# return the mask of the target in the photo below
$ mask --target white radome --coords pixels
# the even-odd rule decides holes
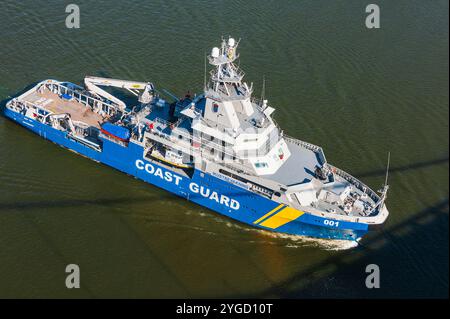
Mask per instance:
[[[229,37],[228,44],[230,47],[234,47],[235,43],[235,39],[234,38],[230,38]]]
[[[220,51],[218,47],[214,47],[211,52],[211,56],[214,58],[218,58],[220,54]]]

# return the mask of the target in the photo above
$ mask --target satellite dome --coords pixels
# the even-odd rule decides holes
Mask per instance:
[[[234,47],[235,43],[235,39],[234,38],[230,38],[229,37],[228,44],[230,47]]]
[[[218,47],[214,47],[211,52],[211,56],[214,58],[218,58],[220,54],[219,48]]]

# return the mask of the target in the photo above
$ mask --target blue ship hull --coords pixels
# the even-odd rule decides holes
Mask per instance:
[[[89,158],[117,169],[193,202],[236,220],[265,230],[288,234],[330,239],[351,240],[356,240],[362,237],[368,230],[368,225],[363,223],[355,223],[322,218],[305,212],[300,212],[260,195],[254,193],[230,182],[195,169],[191,177],[181,176],[166,167],[154,162],[150,162],[143,158],[144,151],[141,145],[131,142],[125,147],[103,138],[102,151],[97,151],[69,138],[66,132],[57,130],[9,109],[5,107],[5,116],[46,139]],[[287,222],[286,215],[290,217],[294,216],[292,221]]]

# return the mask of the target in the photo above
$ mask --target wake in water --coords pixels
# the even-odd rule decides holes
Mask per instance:
[[[274,245],[280,245],[280,240],[283,247],[290,248],[299,248],[312,247],[322,249],[328,251],[338,251],[352,249],[359,246],[357,241],[326,239],[322,239],[303,236],[278,233],[256,228],[249,227],[221,216],[215,215],[207,211],[201,209],[195,210],[191,209],[183,210],[184,215],[196,216],[212,220],[216,223],[224,225],[229,228],[237,229],[242,232],[261,234],[255,241],[254,237],[250,240],[243,240],[247,243]],[[138,218],[143,218],[158,223],[177,227],[186,228],[214,236],[219,236],[223,238],[227,237],[223,232],[219,232],[216,227],[210,227],[206,228],[192,223],[188,224],[165,220],[160,219],[154,215],[150,217],[146,212],[142,214],[133,213],[132,215]],[[164,205],[168,206],[179,205],[177,201],[165,201]],[[240,237],[238,241],[243,241]],[[228,237],[228,240],[232,239]]]
[[[227,227],[241,230],[247,232],[254,232],[262,235],[266,237],[289,241],[284,247],[290,248],[294,248],[315,247],[329,251],[338,251],[351,249],[356,247],[359,245],[357,241],[327,239],[322,239],[296,235],[292,235],[267,231],[262,229],[247,227],[231,221],[220,218],[204,212],[195,212],[197,216],[212,218],[216,222],[225,224]],[[186,214],[190,215],[193,211],[187,211]],[[208,230],[203,230],[209,232]]]
[[[317,247],[326,250],[337,251],[350,249],[354,248],[358,246],[358,242],[354,241],[345,240],[323,239],[308,237],[304,236],[279,233],[268,231],[261,229],[244,227],[230,222],[226,222],[227,227],[231,227],[250,232],[256,232],[261,234],[265,236],[277,239],[281,239],[291,241],[284,246],[290,248]]]

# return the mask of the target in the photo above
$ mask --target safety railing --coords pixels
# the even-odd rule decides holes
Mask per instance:
[[[317,154],[320,160],[322,165],[326,164],[327,162],[325,155],[322,148],[316,145],[303,141],[294,138],[286,135],[284,135],[284,139],[289,142],[295,144],[304,148],[312,151]]]
[[[353,186],[365,193],[376,203],[380,200],[380,196],[374,192],[371,188],[366,185],[348,173],[330,164],[327,164],[327,165],[333,173],[339,176],[347,181]]]
[[[83,93],[79,90],[70,88],[57,82],[51,81],[43,84],[48,90],[58,95],[65,94],[69,95],[77,102],[93,109],[96,108],[102,110],[104,105],[108,111],[110,108],[117,109],[117,106],[111,103],[108,103],[95,97],[89,96]],[[36,90],[39,92],[40,87]]]

